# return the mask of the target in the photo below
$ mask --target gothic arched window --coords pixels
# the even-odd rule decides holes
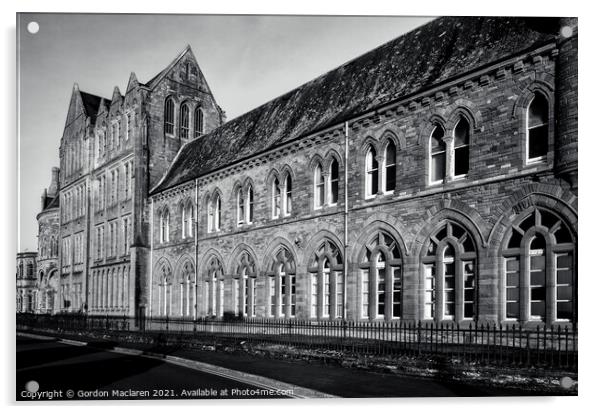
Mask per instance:
[[[284,216],[289,216],[292,211],[292,179],[289,173],[286,171],[284,181],[284,198],[283,202],[284,206]]]
[[[443,182],[446,172],[446,144],[443,138],[444,136],[444,129],[439,125],[437,125],[432,132],[429,143],[430,175],[430,183],[439,183]]]
[[[387,143],[384,154],[385,163],[384,168],[384,178],[385,192],[391,192],[395,190],[396,180],[396,148],[393,142],[389,140]]]
[[[295,316],[296,312],[296,267],[293,255],[288,249],[283,246],[277,250],[272,259],[267,272],[267,283],[269,295],[268,306],[269,312],[269,316],[278,317],[291,318]]]
[[[161,267],[159,271],[159,311],[160,315],[164,316],[168,316],[171,314],[172,298],[172,280],[171,269],[164,263]],[[105,304],[107,303],[106,300],[108,298],[105,298]],[[109,283],[111,280],[109,277]],[[109,291],[111,288],[109,285]]]
[[[281,192],[280,183],[277,177],[274,177],[272,183],[272,219],[279,218],[281,213]]]
[[[235,313],[245,316],[253,317],[256,316],[257,291],[256,276],[257,276],[255,264],[251,255],[245,251],[240,255],[233,279],[233,301]]]
[[[361,277],[361,301],[362,307],[361,314],[362,318],[390,320],[400,318],[402,313],[401,303],[402,285],[402,263],[400,247],[393,237],[384,231],[380,231],[364,245],[359,265]]]
[[[378,161],[376,157],[376,152],[372,146],[370,146],[366,154],[365,163],[365,198],[371,198],[375,196],[378,192],[378,172],[379,168]]]
[[[175,111],[175,106],[173,98],[170,97],[166,99],[164,109],[164,134],[174,135]]]
[[[183,103],[180,107],[179,128],[179,137],[184,139],[188,139],[189,135],[190,123],[190,110],[188,104]]]
[[[169,242],[170,225],[169,220],[170,222],[170,215],[169,211],[166,207],[162,212],[160,216],[160,242],[163,243]]]
[[[541,93],[536,92],[528,107],[527,120],[527,147],[528,161],[532,162],[545,159],[548,151],[548,101]]]
[[[310,316],[313,318],[324,318],[328,319],[343,318],[344,302],[344,283],[343,274],[344,266],[341,253],[337,246],[332,242],[326,239],[314,253],[313,259],[308,269],[310,276],[311,287],[310,298],[311,305]]]
[[[195,109],[194,116],[194,138],[197,138],[201,136],[204,132],[204,115],[201,107],[199,106]]]
[[[180,301],[180,313],[182,316],[193,317],[195,316],[195,276],[194,268],[191,262],[187,261],[182,268],[181,272]]]
[[[254,216],[254,193],[252,185],[249,185],[247,189],[247,195],[245,200],[246,218],[246,222],[249,224],[253,222]]]
[[[451,176],[458,177],[466,175],[469,169],[469,158],[470,130],[470,125],[464,116],[462,116],[454,128],[453,140],[454,138],[453,147],[453,163],[454,169]]]
[[[506,235],[502,254],[504,258],[505,286],[502,300],[505,310],[505,318],[509,320],[554,322],[559,321],[575,322],[576,310],[576,250],[573,236],[565,222],[553,212],[539,207],[518,218]]]
[[[329,195],[329,204],[335,204],[338,202],[339,190],[339,164],[336,158],[333,158],[330,167],[330,171],[329,178],[330,182],[329,184],[330,188]]]
[[[428,245],[426,253],[422,258],[422,262],[424,273],[424,319],[431,319],[436,321],[447,320],[461,321],[467,319],[474,319],[476,315],[476,300],[477,254],[474,241],[470,234],[463,227],[456,223],[447,221],[434,231],[427,241]]]
[[[222,264],[216,257],[212,257],[209,261],[205,278],[205,306],[205,311],[206,315],[219,317],[223,316],[224,300],[224,274]]]
[[[324,194],[325,196],[325,181],[323,172],[322,165],[318,163],[315,167],[314,172],[314,204],[315,208],[320,208],[324,205],[325,199]]]
[[[207,205],[207,214],[208,228],[208,232],[212,232],[219,231],[221,227],[221,199],[220,195],[216,193],[213,197],[208,200]]]

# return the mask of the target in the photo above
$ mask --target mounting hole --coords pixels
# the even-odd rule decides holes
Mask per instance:
[[[37,22],[33,21],[28,23],[27,28],[28,32],[32,34],[36,34],[39,30],[39,25]]]
[[[571,37],[573,33],[573,29],[571,27],[567,26],[563,26],[560,31],[560,33],[562,37],[567,38]]]

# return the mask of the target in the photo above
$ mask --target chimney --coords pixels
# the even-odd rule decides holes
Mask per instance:
[[[47,191],[45,188],[41,197],[41,210],[45,210],[44,209],[46,205],[46,201],[48,194],[47,196]]]
[[[59,171],[60,171],[58,167],[53,167],[52,170],[51,177],[51,181],[47,194],[48,197],[53,198],[57,195],[59,188]]]

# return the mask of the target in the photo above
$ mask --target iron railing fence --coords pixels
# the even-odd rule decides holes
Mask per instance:
[[[150,335],[164,333],[178,336],[177,341],[185,342],[206,341],[234,341],[252,344],[266,343],[305,349],[317,349],[368,355],[404,356],[441,356],[466,362],[507,366],[577,369],[578,341],[576,326],[537,327],[533,329],[526,329],[520,326],[504,324],[471,324],[466,326],[450,323],[441,324],[417,322],[347,321],[343,320],[327,321],[255,318],[240,318],[229,320],[214,318],[147,318],[142,321],[127,316],[71,314],[49,315],[19,313],[17,317],[17,329],[31,329],[57,331],[110,332],[136,332]]]

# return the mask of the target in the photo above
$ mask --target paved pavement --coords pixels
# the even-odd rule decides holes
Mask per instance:
[[[233,353],[153,348],[153,352],[168,355],[144,356],[141,350],[115,348],[109,352],[106,342],[84,346],[76,341],[63,341],[17,336],[17,400],[40,398],[68,399],[67,390],[73,390],[75,399],[234,398],[281,398],[344,397],[429,397],[530,395],[527,390],[520,391],[471,385],[428,378],[405,377],[337,366],[310,364],[306,362],[265,359],[242,353]],[[38,393],[23,393],[27,389],[32,390],[30,380],[41,384]],[[62,391],[61,395],[39,393],[52,390]]]

